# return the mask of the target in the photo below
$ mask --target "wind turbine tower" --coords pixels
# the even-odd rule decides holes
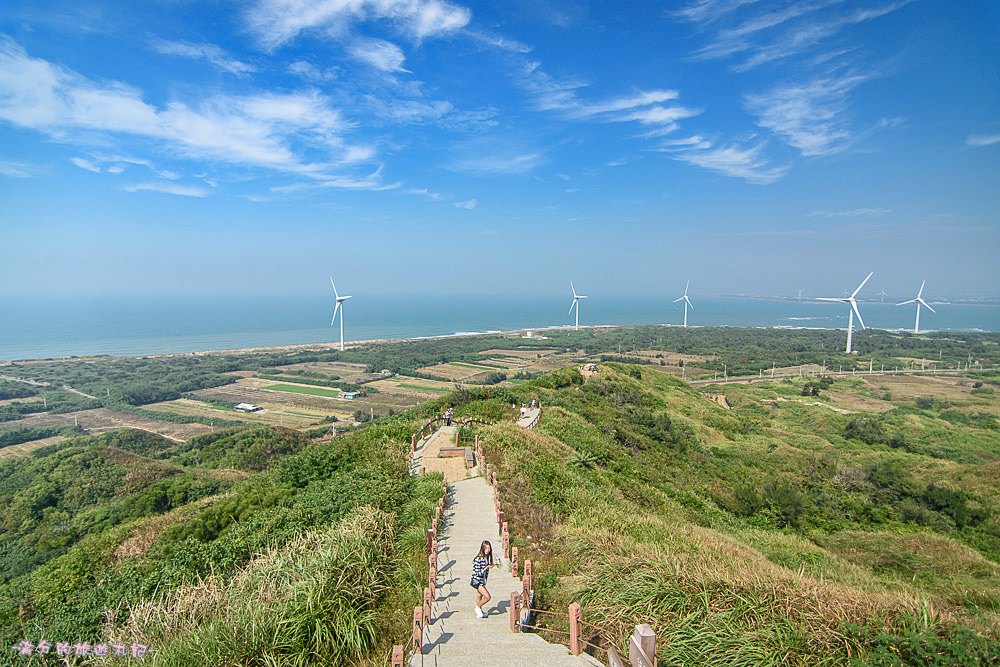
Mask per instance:
[[[571,288],[573,295],[573,300],[568,313],[572,313],[575,307],[576,311],[575,324],[575,329],[579,330],[579,303],[581,299],[590,298],[585,295],[580,295],[575,292],[575,288],[571,280]]]
[[[914,329],[914,334],[919,334],[920,312],[921,304],[933,312],[937,312],[922,298],[922,294],[926,281],[925,279],[922,283],[917,295],[914,299],[908,300],[895,305],[905,305],[915,303],[917,304],[916,313],[916,317]]]
[[[673,301],[675,303],[682,301],[684,302],[684,314],[683,327],[686,328],[687,326],[688,314],[688,309],[689,305],[693,310],[693,305],[690,301],[688,294],[688,290],[690,283],[689,279],[686,284],[685,289],[683,295],[679,298]]]
[[[884,304],[884,300],[887,295],[888,297],[888,295],[883,287],[880,292],[880,303]]]
[[[340,350],[344,352],[344,313],[343,302],[353,297],[351,296],[340,296],[331,275],[330,280],[335,296],[336,301],[331,322],[332,327],[336,321],[338,310],[340,313]]]
[[[853,326],[854,315],[856,314],[862,329],[866,329],[864,323],[857,305],[856,296],[872,276],[872,271],[862,282],[853,293],[846,297],[818,297],[816,300],[846,303],[850,305],[849,316],[849,322],[846,349],[846,353],[850,354],[852,350]]]

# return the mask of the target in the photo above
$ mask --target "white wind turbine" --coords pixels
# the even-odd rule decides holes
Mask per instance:
[[[675,303],[682,301],[684,302],[684,314],[683,327],[686,328],[687,326],[688,313],[687,312],[689,305],[693,310],[693,305],[690,301],[688,295],[688,290],[690,283],[689,279],[686,284],[685,289],[683,295],[679,298],[673,301]]]
[[[880,303],[884,303],[884,298],[888,295],[883,287],[880,292]]]
[[[579,328],[579,300],[589,298],[588,296],[584,295],[580,295],[575,292],[575,288],[571,280],[571,289],[573,293],[573,300],[570,307],[568,313],[572,313],[575,306],[576,310],[576,314],[575,327],[577,331]]]
[[[343,302],[353,297],[351,296],[341,296],[338,292],[332,277],[329,278],[335,294],[336,303],[331,322],[332,327],[336,321],[338,309],[340,312],[340,350],[344,352],[344,315]]]
[[[915,303],[917,304],[915,325],[914,330],[914,334],[919,334],[920,312],[921,305],[925,306],[933,312],[937,312],[922,298],[922,294],[926,281],[925,279],[922,283],[917,295],[914,299],[908,300],[895,305],[897,306]]]
[[[848,303],[852,309],[849,312],[849,322],[846,349],[846,353],[850,354],[852,350],[853,324],[854,315],[856,314],[862,329],[866,328],[857,305],[856,296],[872,276],[874,272],[870,272],[867,276],[853,293],[846,297],[817,297],[817,300]]]

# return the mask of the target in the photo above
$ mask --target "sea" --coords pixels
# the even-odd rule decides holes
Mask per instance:
[[[82,297],[0,297],[0,361],[98,355],[127,356],[334,342],[339,340],[339,321],[331,326],[332,299],[323,295],[277,296],[232,295],[228,296]],[[406,339],[572,326],[575,320],[567,311],[571,300],[561,297],[494,296],[431,298],[425,296],[358,295],[346,303],[345,340]],[[688,311],[689,326],[775,327],[792,328],[847,328],[847,305],[791,299],[732,296],[691,296],[694,307]],[[651,324],[678,326],[683,323],[683,308],[669,298],[604,296],[581,301],[580,326],[646,325]],[[921,311],[921,331],[1000,331],[1000,303],[931,303],[936,312]],[[912,329],[916,307],[874,302],[859,303],[866,326],[881,329]]]

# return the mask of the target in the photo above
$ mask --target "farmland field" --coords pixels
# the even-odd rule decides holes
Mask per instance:
[[[340,390],[298,385],[284,384],[275,384],[267,385],[261,388],[265,390],[304,394],[332,398],[340,398]]]

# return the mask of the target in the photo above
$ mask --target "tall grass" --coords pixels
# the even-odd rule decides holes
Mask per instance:
[[[223,665],[341,665],[356,661],[373,646],[380,632],[374,607],[391,584],[391,572],[395,564],[393,516],[366,506],[354,509],[333,527],[298,538],[253,560],[229,582],[213,576],[191,586],[184,586],[160,599],[143,601],[129,607],[125,623],[107,628],[108,638],[135,642],[137,637],[156,650],[150,664],[179,667],[200,664]]]

